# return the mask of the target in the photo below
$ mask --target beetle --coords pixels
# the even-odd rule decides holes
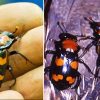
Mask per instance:
[[[19,54],[20,55],[25,59],[31,63],[33,63],[31,61],[27,59],[24,55],[16,51],[11,51],[10,53],[8,49],[12,46],[13,42],[14,43],[20,38],[14,35],[14,34],[17,30],[18,29],[17,26],[15,32],[11,33],[12,32],[3,31],[5,32],[0,32],[0,88],[1,86],[4,81],[5,76],[6,72],[6,70],[10,70],[9,71],[11,75],[14,80],[14,82],[10,87],[10,88],[15,85],[16,81],[16,79],[14,75],[12,67],[9,65],[9,61],[8,57],[15,54]]]
[[[80,39],[80,40],[84,40],[89,39],[93,41],[89,43],[86,47],[82,55],[83,56],[88,52],[86,51],[90,51],[88,50],[93,46],[95,46],[95,50],[97,54],[96,66],[94,75],[94,79],[93,83],[95,84],[98,80],[100,78],[99,74],[100,68],[100,22],[97,22],[92,19],[92,17],[84,17],[85,20],[89,22],[90,26],[90,27],[93,31],[93,36],[86,36]],[[94,89],[94,85],[93,87],[92,91]]]
[[[77,36],[71,34],[66,31],[65,33],[64,31],[60,23],[59,22],[57,23],[62,31],[62,33],[60,33],[59,38],[60,40],[58,41],[54,40],[55,50],[56,51],[52,50],[47,50],[45,53],[45,60],[47,55],[47,54],[51,54],[53,55],[51,63],[49,67],[45,67],[44,72],[45,70],[45,75],[48,71],[49,73],[49,78],[51,82],[57,90],[64,90],[70,88],[78,90],[77,89],[80,84],[81,80],[81,75],[78,70],[78,64],[81,63],[85,66],[89,73],[93,74],[91,70],[87,64],[81,59],[82,58],[78,56],[78,52],[80,51],[81,47],[78,45],[77,40]]]

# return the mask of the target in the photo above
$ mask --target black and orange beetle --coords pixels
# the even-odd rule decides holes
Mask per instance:
[[[0,88],[2,84],[3,83],[6,71],[6,69],[7,71],[8,69],[11,74],[13,79],[15,80],[11,87],[16,83],[16,78],[14,76],[12,67],[9,65],[9,61],[8,57],[12,55],[17,54],[21,55],[22,57],[30,62],[25,56],[16,51],[11,51],[10,53],[8,49],[12,46],[13,43],[17,41],[18,37],[15,37],[14,34],[6,31],[2,32],[0,34]],[[17,27],[16,30],[14,33],[17,31]]]
[[[98,80],[98,78],[100,78],[99,74],[100,68],[100,22],[97,22],[92,19],[92,17],[85,17],[84,19],[89,22],[90,26],[90,27],[93,31],[93,36],[86,36],[80,39],[81,40],[91,39],[93,41],[91,43],[87,45],[82,55],[83,56],[88,52],[86,51],[90,51],[88,50],[93,46],[95,46],[95,50],[97,54],[96,66],[94,75],[94,79],[93,84],[95,84],[91,87],[93,88],[92,91],[94,88],[94,86]]]
[[[56,89],[60,90],[64,90],[70,88],[77,89],[80,84],[81,80],[81,75],[78,71],[78,64],[80,63],[84,64],[84,65],[87,69],[89,72],[89,73],[93,74],[87,64],[79,57],[78,58],[78,53],[81,48],[78,44],[77,41],[77,36],[71,34],[66,31],[67,32],[62,31],[64,32],[60,34],[59,37],[60,40],[58,41],[54,40],[55,47],[55,51],[51,50],[47,50],[45,53],[45,58],[47,54],[53,54],[53,55],[52,59],[51,64],[50,66],[45,68],[45,75],[48,71],[49,73],[49,78],[52,83]],[[60,26],[61,30],[63,30],[62,26],[61,26],[58,21],[59,28]]]

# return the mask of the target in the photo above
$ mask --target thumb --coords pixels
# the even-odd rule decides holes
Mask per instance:
[[[0,92],[0,100],[7,100],[5,99],[9,100],[7,99],[12,100],[16,100],[14,99],[20,100],[24,100],[23,96],[19,93],[16,91],[11,90],[7,90],[7,91]]]

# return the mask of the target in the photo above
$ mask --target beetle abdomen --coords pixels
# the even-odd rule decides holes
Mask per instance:
[[[76,77],[71,75],[72,74],[66,75],[60,74],[52,73],[52,79],[51,80],[53,84],[55,87],[56,88],[59,90],[63,90],[68,88],[72,86],[70,85],[73,85],[75,83],[76,79]]]
[[[50,66],[52,67],[52,69],[50,73],[50,78],[52,79],[50,79],[55,87],[56,88],[59,90],[67,89],[67,88],[71,87],[72,84],[74,84],[76,79],[78,66],[78,61],[74,60],[70,58],[68,58],[64,55],[61,55],[61,57],[55,57],[55,60],[54,65]]]

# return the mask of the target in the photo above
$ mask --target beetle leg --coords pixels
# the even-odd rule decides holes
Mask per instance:
[[[76,37],[81,37],[78,41],[90,39],[90,40],[94,40],[94,37],[88,36],[78,36]]]
[[[17,26],[16,25],[15,31],[12,33],[16,33],[18,31],[19,27]]]
[[[90,74],[95,75],[93,73],[87,64],[81,59],[77,60],[80,62],[78,63],[81,63],[85,66],[89,73],[92,73]]]
[[[98,77],[99,72],[100,68],[100,56],[99,54],[96,62],[96,68],[95,73],[95,77]]]
[[[82,58],[87,52],[87,50],[88,52],[90,48],[94,45],[95,45],[95,41],[93,41],[89,44],[88,44],[84,51],[79,57],[80,58]]]
[[[13,51],[9,52],[9,54],[10,56],[15,54],[19,54],[20,55],[27,61],[28,61],[33,65],[34,65],[33,62],[32,62],[22,54],[16,51]]]
[[[47,50],[45,53],[44,57],[46,58],[47,54],[55,54],[56,52],[52,50]]]
[[[12,86],[14,86],[16,82],[16,79],[13,73],[13,70],[11,66],[9,65],[7,66],[9,71],[11,75],[14,80],[14,82],[10,87],[11,90]]]

